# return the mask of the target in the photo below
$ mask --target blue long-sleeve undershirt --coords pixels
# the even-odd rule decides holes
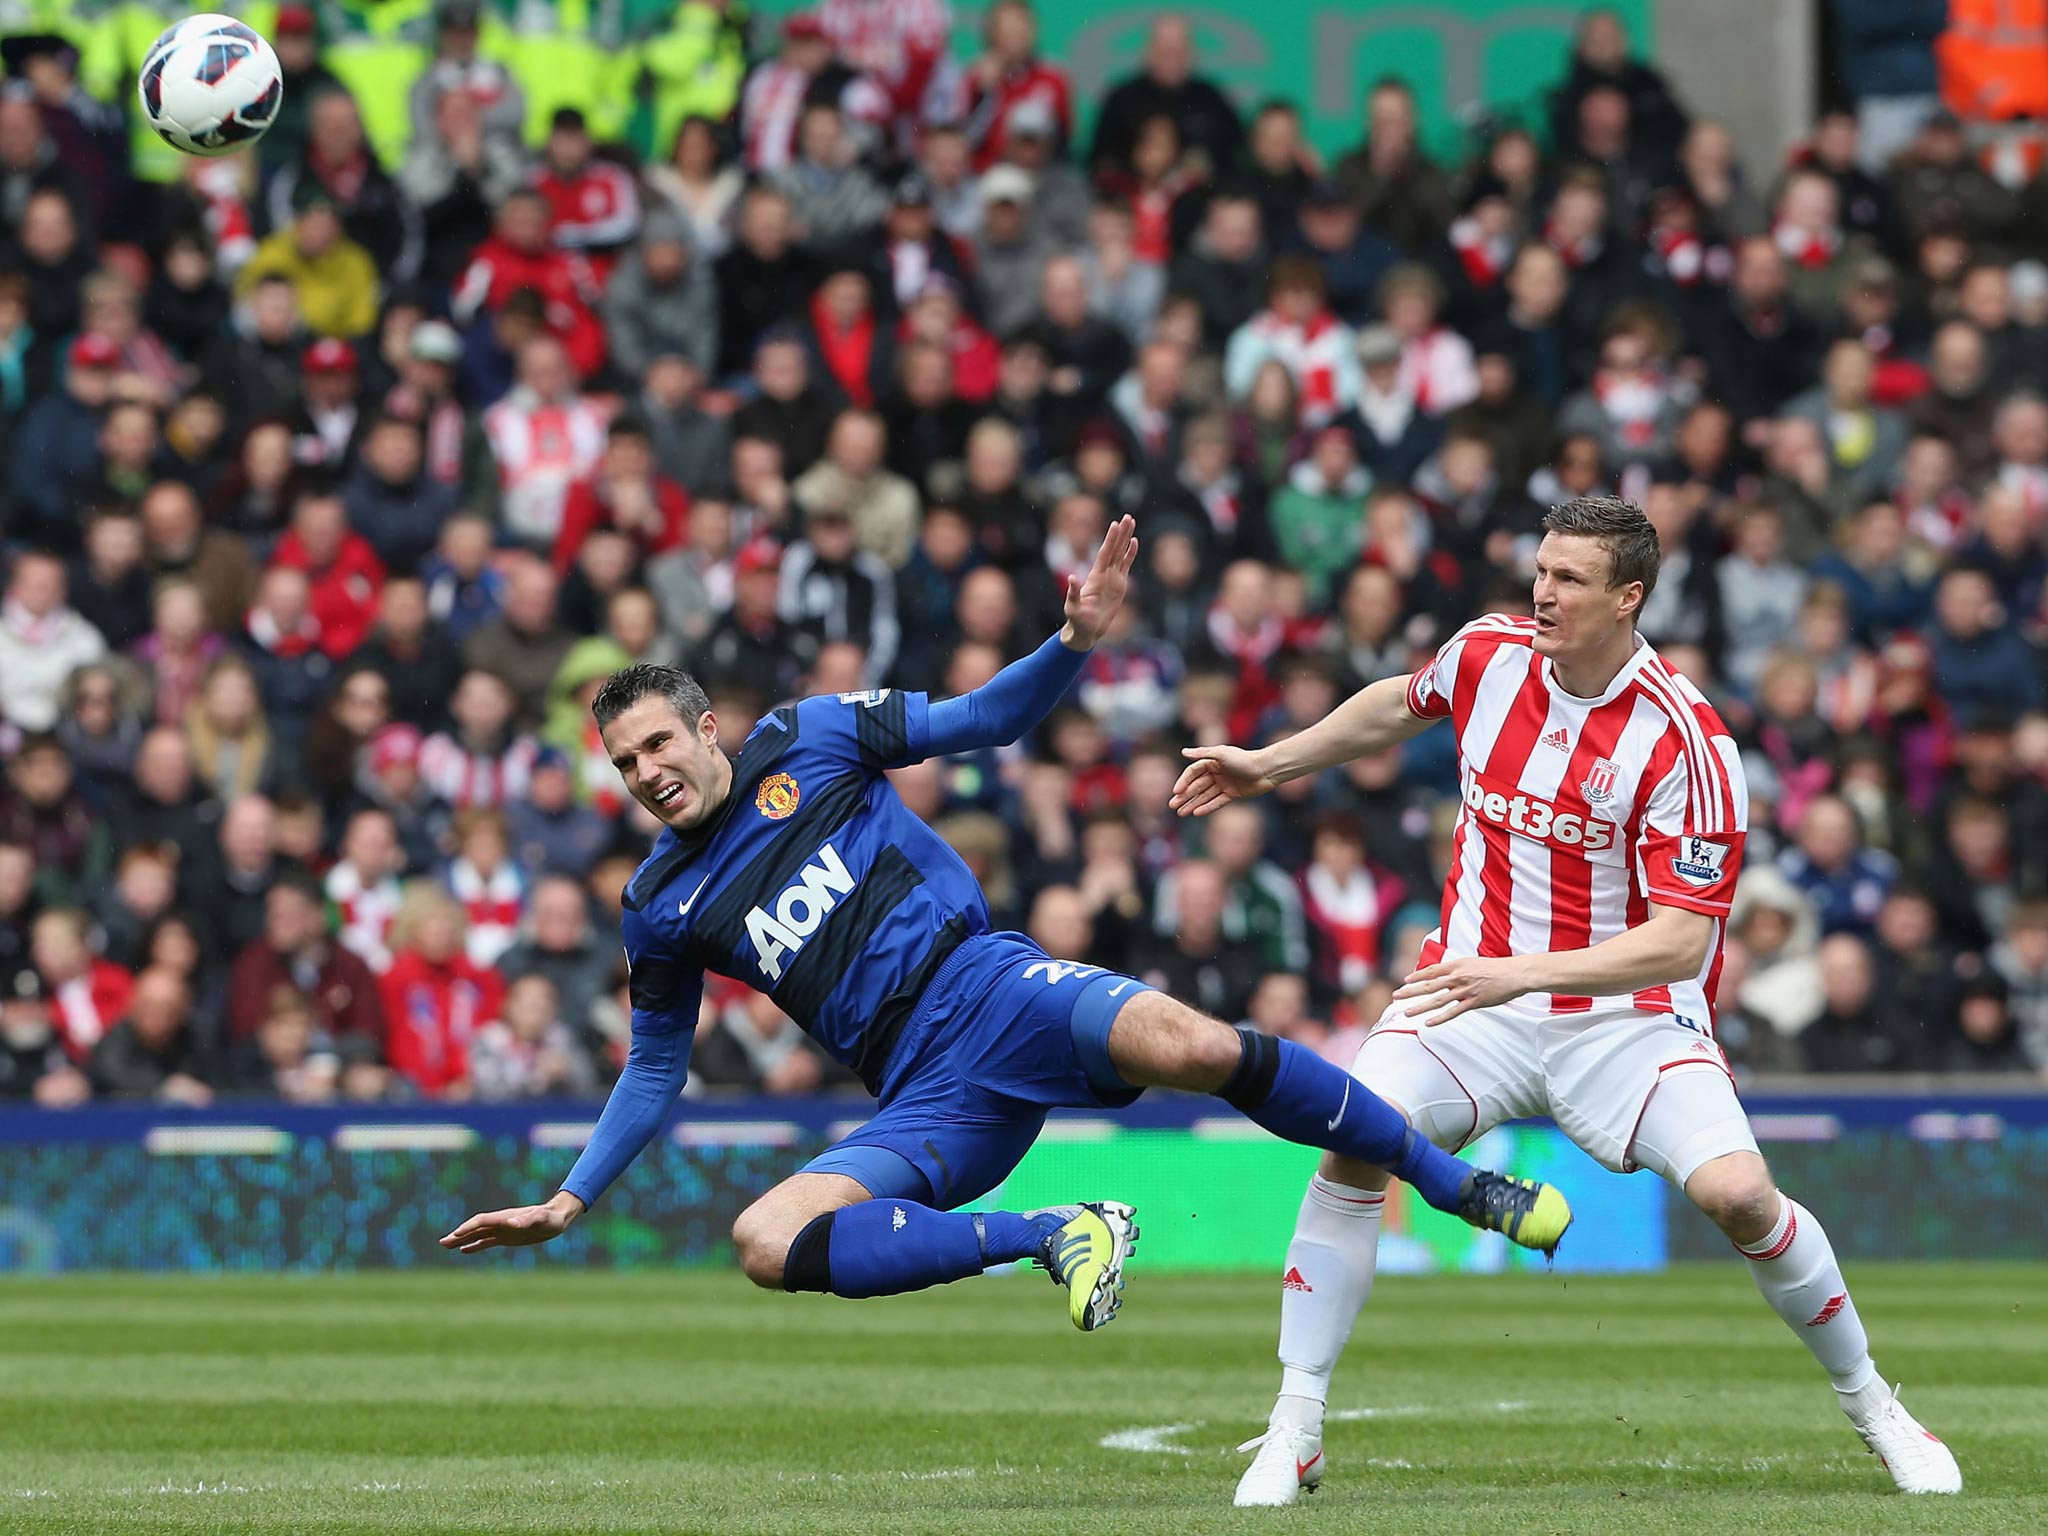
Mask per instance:
[[[585,1148],[562,1187],[589,1207],[624,1172],[660,1127],[685,1085],[694,1026],[662,1031],[634,1029],[627,1060]],[[1043,720],[1072,687],[1089,653],[1068,648],[1056,634],[1031,654],[1008,665],[981,687],[961,696],[929,704],[924,756],[938,756],[1013,743]],[[693,988],[688,1012],[694,1021],[696,995]]]
[[[927,756],[938,756],[1013,743],[1043,720],[1067,693],[1080,673],[1089,653],[1068,648],[1056,633],[1031,654],[1003,668],[983,686],[961,696],[929,704]]]

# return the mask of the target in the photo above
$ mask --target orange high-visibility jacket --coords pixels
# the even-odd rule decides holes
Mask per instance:
[[[1947,27],[1935,45],[1941,95],[1946,106],[1965,119],[1996,120],[2048,116],[2048,0],[1950,0]]]

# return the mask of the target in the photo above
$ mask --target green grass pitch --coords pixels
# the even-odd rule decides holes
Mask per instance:
[[[1277,1285],[1270,1277],[1146,1278],[1140,1253],[1121,1318],[1095,1337],[1072,1332],[1060,1296],[1038,1275],[1001,1275],[914,1297],[864,1303],[759,1294],[731,1273],[513,1273],[480,1263],[417,1276],[44,1278],[0,1281],[0,1531],[10,1536],[115,1536],[119,1533],[920,1533],[1341,1531],[1349,1533],[1754,1533],[2048,1533],[2048,1266],[1859,1266],[1852,1277],[1882,1365],[1961,1458],[1968,1490],[1957,1500],[1904,1500],[1848,1430],[1816,1368],[1765,1309],[1736,1262],[1643,1278],[1515,1277],[1382,1280],[1333,1395],[1326,1489],[1293,1511],[1233,1511],[1236,1441],[1256,1431],[1273,1389]]]

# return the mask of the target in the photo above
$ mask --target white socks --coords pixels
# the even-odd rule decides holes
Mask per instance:
[[[1870,1358],[1867,1337],[1826,1234],[1816,1219],[1788,1196],[1783,1196],[1780,1214],[1770,1234],[1754,1245],[1738,1245],[1764,1298],[1827,1370],[1846,1413],[1860,1422],[1875,1414],[1887,1394]]]
[[[1318,1174],[1312,1179],[1303,1200],[1284,1268],[1279,1352],[1284,1374],[1272,1421],[1319,1430],[1332,1372],[1373,1285],[1385,1194],[1331,1183]]]

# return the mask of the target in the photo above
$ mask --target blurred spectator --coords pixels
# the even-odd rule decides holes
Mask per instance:
[[[334,1101],[341,1082],[342,1060],[332,1040],[318,1033],[312,1008],[304,994],[286,983],[274,987],[265,999],[261,1020],[253,1034],[234,1049],[227,1070],[228,1085],[238,1092],[274,1098],[297,1104],[322,1104]]]
[[[386,1019],[374,975],[365,960],[329,935],[322,891],[310,877],[294,873],[282,876],[265,894],[263,932],[236,956],[229,976],[228,1033],[235,1042],[251,1039],[263,1026],[277,988],[289,987],[307,1000],[317,1031],[361,1057],[381,1053]]]
[[[146,1098],[181,1106],[203,1108],[212,1102],[213,1090],[204,1079],[205,1068],[191,1021],[192,1000],[185,980],[159,966],[145,971],[137,978],[128,1011],[93,1047],[87,1070],[98,1092],[115,1097]]]
[[[1172,915],[1143,971],[1143,979],[1211,1013],[1230,1018],[1240,1018],[1264,968],[1256,945],[1247,938],[1229,939],[1224,921],[1228,898],[1228,879],[1216,864],[1202,860],[1188,860],[1174,869]]]
[[[249,663],[239,655],[229,654],[217,658],[208,668],[186,716],[185,730],[193,765],[207,794],[226,802],[274,788],[278,770],[274,742],[256,679]]]
[[[959,70],[946,55],[953,21],[948,0],[823,0],[816,15],[836,57],[878,87],[883,97],[874,114],[890,128],[892,141],[885,148],[915,141],[915,130],[954,114],[948,108],[959,98]]]
[[[147,700],[147,683],[137,668],[121,659],[111,658],[73,670],[59,694],[60,717],[54,732],[78,776],[82,795],[102,814],[120,798],[132,776],[136,752],[142,736]]]
[[[1185,144],[1201,152],[1209,166],[1219,170],[1236,164],[1244,128],[1233,105],[1215,84],[1195,73],[1195,51],[1190,21],[1178,14],[1164,14],[1152,21],[1141,60],[1141,72],[1115,85],[1100,104],[1090,162],[1099,171],[1107,166],[1128,167],[1145,121],[1162,115],[1172,120]]]
[[[536,188],[520,188],[508,194],[496,209],[491,236],[476,246],[468,267],[464,268],[449,302],[453,320],[466,327],[506,311],[520,293],[535,295],[547,331],[563,346],[564,377],[554,386],[556,394],[568,389],[567,367],[586,378],[605,361],[606,336],[596,310],[599,294],[597,279],[585,256],[553,247],[548,240],[549,202]]]
[[[219,817],[215,844],[191,885],[192,903],[209,924],[211,941],[227,954],[237,953],[262,932],[267,890],[285,866],[276,853],[276,811],[272,801],[258,794],[247,794],[226,803]]]
[[[597,263],[601,279],[609,270],[608,259],[635,237],[640,221],[640,198],[634,178],[622,165],[598,156],[582,110],[571,105],[554,111],[533,181],[550,205],[549,237],[558,248],[582,253]]]
[[[70,343],[62,388],[44,396],[30,408],[15,437],[14,497],[27,522],[26,533],[41,545],[66,550],[76,547],[75,499],[97,472],[102,413],[110,399],[118,352],[108,339],[86,333]]]
[[[1897,863],[1883,852],[1863,847],[1854,812],[1842,798],[1823,794],[1806,804],[1798,822],[1797,840],[1779,857],[1779,870],[1811,901],[1824,935],[1847,930],[1865,936],[1874,931],[1879,912],[1898,877]]]
[[[377,162],[365,140],[362,119],[354,100],[344,92],[332,91],[311,100],[308,107],[308,140],[304,156],[295,164],[282,167],[269,182],[268,206],[272,227],[286,227],[294,210],[317,196],[325,199],[345,226],[348,237],[369,253],[386,282],[406,283],[418,275],[423,248],[419,212]]]
[[[1817,952],[1821,991],[1821,1010],[1800,1037],[1809,1070],[1819,1072],[1868,1072],[1909,1069],[1917,1064],[1926,1041],[1888,1026],[1877,1005],[1873,959],[1864,939],[1839,933],[1822,941]]]
[[[1944,573],[1936,589],[1931,640],[1937,685],[1950,708],[1963,711],[1979,708],[2015,712],[2036,706],[2041,700],[2041,679],[2037,664],[1996,597],[1990,578],[1980,570],[1957,566]]]
[[[433,732],[417,745],[417,765],[420,777],[443,804],[458,811],[472,807],[495,807],[513,802],[525,794],[539,745],[531,736],[515,729],[516,696],[511,686],[495,671],[471,666],[463,675],[449,703],[451,729]]]
[[[111,869],[111,841],[105,824],[96,816],[77,787],[74,766],[57,737],[31,734],[23,736],[8,766],[7,790],[0,797],[0,839],[29,849],[34,858],[37,892],[44,901],[70,904],[86,899]]]
[[[324,895],[337,923],[336,941],[378,976],[390,967],[389,931],[401,897],[400,877],[409,862],[390,814],[378,809],[362,809],[349,817],[340,842],[340,858],[324,877]]]
[[[814,262],[796,245],[793,209],[789,197],[773,185],[761,183],[749,188],[738,204],[733,245],[718,258],[713,274],[719,298],[717,378],[727,379],[742,375],[752,364],[763,333],[800,315],[816,286]]]
[[[551,548],[559,535],[570,486],[594,470],[602,453],[606,411],[594,400],[578,391],[569,352],[552,337],[541,336],[527,341],[518,352],[516,388],[484,414],[484,429],[500,468],[505,527],[514,537],[536,548]]]
[[[740,550],[734,564],[734,597],[732,607],[719,618],[696,650],[691,666],[701,677],[745,688],[763,698],[776,699],[792,696],[802,672],[816,651],[812,636],[789,625],[780,616],[780,549],[768,540],[756,540]]]
[[[1093,193],[1085,173],[1061,157],[1057,143],[1063,132],[1056,109],[1043,98],[1029,98],[1015,105],[1007,117],[1007,140],[998,162],[1021,170],[1031,177],[1031,218],[1057,248],[1072,248],[1086,241]]]
[[[465,913],[465,953],[478,968],[490,968],[513,943],[522,920],[528,885],[518,863],[513,858],[505,819],[497,809],[472,807],[457,814],[453,827],[455,854],[446,871],[445,884]]]
[[[471,1096],[469,1050],[478,1029],[499,1016],[505,986],[498,972],[475,967],[465,955],[466,926],[462,907],[428,881],[410,882],[390,933],[395,959],[380,980],[388,1031],[386,1058],[393,1071],[418,1092],[429,1097],[463,1099]]]
[[[420,277],[438,288],[452,283],[461,271],[465,254],[490,235],[493,210],[526,179],[526,160],[517,133],[493,132],[492,126],[508,103],[518,111],[517,87],[506,80],[512,94],[485,98],[476,90],[452,81],[431,87],[425,122],[416,119],[412,144],[397,175],[397,186],[419,213],[423,243]],[[413,92],[416,114],[430,82],[436,81],[438,72],[424,76]],[[482,66],[502,73],[502,65]]]
[[[809,355],[795,327],[778,326],[762,335],[753,357],[751,377],[756,392],[753,399],[732,416],[734,439],[757,438],[773,444],[781,451],[781,472],[792,479],[807,470],[822,455],[835,415],[834,404],[824,385],[813,377]],[[735,463],[735,481],[740,476]]]
[[[52,1020],[49,998],[40,977],[32,969],[15,970],[0,993],[0,1100],[34,1103],[43,1108],[70,1108],[90,1097],[91,1084],[67,1059]]]
[[[1225,386],[1234,399],[1247,398],[1263,365],[1269,360],[1281,362],[1293,383],[1299,419],[1306,428],[1323,425],[1358,401],[1360,385],[1353,332],[1327,310],[1325,283],[1319,267],[1299,257],[1274,261],[1267,282],[1267,306],[1230,336],[1224,364]]]
[[[135,980],[127,970],[93,954],[89,944],[89,920],[85,911],[69,907],[54,907],[41,913],[33,923],[30,957],[49,997],[62,1044],[73,1061],[83,1065],[97,1046],[128,1010]]]
[[[277,276],[289,283],[298,314],[313,334],[342,340],[366,334],[375,322],[379,289],[373,255],[349,236],[333,197],[316,184],[296,193],[294,200],[274,209],[275,232],[262,241],[236,278],[236,296],[249,299],[264,280]]]
[[[814,256],[869,236],[882,221],[889,202],[884,190],[858,159],[858,148],[847,133],[842,113],[835,102],[807,101],[799,117],[795,159],[784,169],[770,173],[767,182],[786,198],[801,240]]]
[[[497,1017],[480,1028],[470,1050],[470,1063],[477,1098],[487,1101],[589,1093],[598,1085],[593,1069],[552,983],[541,974],[529,974],[509,983]]]
[[[31,550],[16,557],[4,595],[0,595],[0,712],[24,730],[48,731],[56,724],[59,691],[71,671],[104,655],[107,644],[97,629],[67,603],[65,567],[56,557]]]
[[[695,245],[682,218],[660,207],[649,213],[636,242],[609,277],[602,306],[612,365],[630,378],[642,378],[657,357],[682,357],[701,374],[713,368],[719,355],[718,294],[707,259]]]

